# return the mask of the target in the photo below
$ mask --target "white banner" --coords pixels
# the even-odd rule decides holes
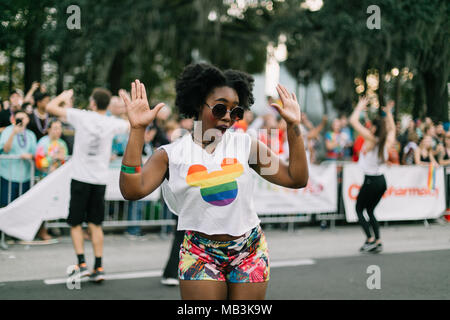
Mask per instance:
[[[254,203],[257,214],[281,214],[304,213],[325,213],[337,211],[337,180],[336,165],[332,163],[328,165],[309,165],[309,180],[307,186],[301,189],[291,189],[282,187],[271,183],[265,180],[255,173],[254,174],[255,183],[254,188]]]
[[[106,189],[105,194],[105,200],[120,200],[124,201],[125,200],[122,195],[120,191],[119,182],[121,162],[122,162],[122,158],[118,158],[111,162],[110,165],[108,180]],[[160,186],[157,189],[145,198],[138,200],[141,201],[158,201],[160,198]],[[145,163],[147,159],[143,159],[142,163]]]
[[[68,214],[70,197],[71,165],[71,160],[59,168],[36,184],[28,191],[4,208],[0,209],[0,230],[11,236],[24,240],[29,241],[33,240],[43,221],[46,221],[67,218]],[[105,193],[105,200],[124,200],[120,192],[119,185],[120,168],[121,158],[111,163],[108,182]],[[140,200],[153,201],[158,200],[160,195],[160,187],[151,194]]]
[[[412,166],[393,166],[389,167],[385,167],[383,171],[387,182],[387,190],[374,211],[377,220],[383,221],[417,220],[438,218],[442,214],[445,209],[445,193],[444,174],[442,166],[436,170],[436,181],[434,190],[428,190],[427,184],[428,174],[428,167]],[[357,196],[364,179],[363,172],[357,164],[345,164],[343,174],[343,188],[342,190],[347,222],[354,222],[358,221],[355,208]]]
[[[70,170],[71,162],[69,161],[35,185],[28,191],[4,208],[0,209],[0,230],[11,236],[24,240],[29,241],[33,240],[43,221],[49,220],[53,220],[67,217],[70,195]]]
[[[68,162],[35,185],[27,192],[4,208],[0,209],[0,230],[11,236],[28,241],[33,240],[39,228],[43,221],[67,218],[70,198],[70,181],[71,161]],[[302,189],[294,189],[284,188],[270,183],[254,173],[254,181],[255,185],[254,196],[255,208],[258,214],[322,213],[337,211],[337,191],[336,164],[322,165],[311,165],[309,169],[309,178],[308,185]],[[121,158],[111,163],[109,178],[105,194],[105,200],[124,200],[119,190],[119,179]],[[160,187],[154,193],[141,200],[156,201],[160,198]]]

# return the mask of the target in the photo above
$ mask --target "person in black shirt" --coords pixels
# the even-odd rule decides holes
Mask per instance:
[[[0,113],[0,134],[7,126],[11,125],[11,120],[10,120],[12,115],[16,110],[21,109],[21,106],[23,101],[23,97],[20,91],[18,90],[13,90],[10,94],[9,101],[5,101],[3,104],[4,109],[3,107]]]
[[[32,114],[30,116],[30,123],[28,129],[35,133],[37,140],[38,140],[47,134],[47,131],[50,120],[51,120],[49,114],[45,110],[46,106],[50,100],[50,97],[48,93],[37,92],[34,97],[35,101],[35,107]]]
[[[0,99],[0,134],[2,130],[3,129],[10,124],[10,116],[11,114],[9,109],[4,107],[6,106],[8,102]]]

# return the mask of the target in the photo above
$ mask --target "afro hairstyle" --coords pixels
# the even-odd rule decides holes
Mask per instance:
[[[252,92],[254,81],[253,77],[247,73],[231,69],[223,71],[212,65],[205,63],[197,63],[186,66],[176,82],[176,99],[175,104],[179,112],[183,117],[190,118],[194,117],[197,120],[202,106],[206,101],[207,96],[216,88],[223,87],[229,87],[235,90],[239,99],[239,105],[245,109],[249,109],[254,102],[254,98]]]

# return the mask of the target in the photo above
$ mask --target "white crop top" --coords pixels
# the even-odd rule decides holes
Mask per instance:
[[[361,168],[366,175],[382,175],[383,173],[380,166],[383,164],[378,155],[378,150],[379,148],[377,144],[373,149],[369,151],[365,151],[366,144],[364,144],[359,155],[358,163]],[[387,147],[384,150],[384,159],[387,160],[388,156]]]
[[[161,186],[164,199],[170,210],[178,216],[178,230],[191,230],[209,234],[226,234],[238,237],[261,223],[255,211],[253,200],[253,182],[251,170],[248,163],[251,145],[251,138],[247,133],[226,131],[212,154],[209,153],[193,141],[192,137],[189,133],[169,144],[161,146],[167,153],[169,161],[169,180],[165,179]]]

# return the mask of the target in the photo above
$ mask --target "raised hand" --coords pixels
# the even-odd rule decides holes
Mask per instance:
[[[40,83],[36,81],[34,81],[31,86],[31,90],[34,92],[35,91],[40,87]]]
[[[125,102],[126,109],[131,128],[138,129],[145,128],[152,123],[160,109],[166,104],[160,102],[154,109],[150,109],[149,104],[147,98],[145,86],[139,80],[135,80],[131,85],[131,100],[124,90],[120,90],[119,94]]]
[[[365,96],[361,96],[363,97],[360,97],[357,105],[356,108],[358,108],[362,110],[365,110],[369,102],[369,99]]]
[[[129,92],[124,89],[120,89],[118,92],[119,96],[125,95],[123,96],[126,96],[131,102],[131,97],[129,93]]]
[[[72,103],[73,91],[71,88],[70,90],[66,90],[64,91],[56,97],[51,100],[46,106],[46,111],[51,114],[57,117],[61,117],[65,118],[67,114],[66,113],[66,108],[71,107],[72,107]],[[63,107],[59,107],[62,105],[63,103]]]
[[[385,107],[382,107],[382,110],[386,113],[390,113],[394,107],[395,106],[395,102],[392,100],[388,101],[388,102]]]
[[[278,84],[276,88],[282,102],[282,106],[275,103],[270,104],[277,109],[281,117],[285,120],[287,124],[300,124],[301,120],[301,116],[300,107],[295,94],[288,91],[285,87],[280,84]]]
[[[63,102],[65,104],[62,106],[67,107],[72,107],[72,101],[73,93],[73,89],[69,89],[71,90],[66,90],[56,97],[57,100],[58,98],[59,103]]]
[[[69,89],[71,90],[65,90],[57,96],[52,100],[50,102],[51,104],[55,104],[58,106],[64,103],[64,107],[72,105],[73,89]]]

